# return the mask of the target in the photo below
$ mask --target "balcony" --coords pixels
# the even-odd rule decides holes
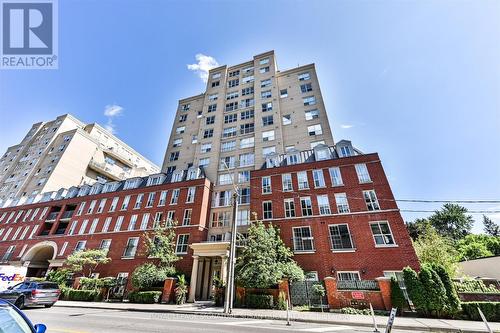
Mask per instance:
[[[62,220],[66,220],[70,219],[73,215],[74,214],[74,210],[70,210],[72,211],[65,211],[62,215],[60,219]]]
[[[93,169],[111,179],[115,180],[120,180],[131,177],[130,172],[131,171],[125,171],[121,168],[115,165],[110,164],[103,162],[97,162],[93,160],[92,159],[89,163],[89,168]]]
[[[129,157],[124,153],[112,147],[111,147],[104,150],[105,153],[108,154],[121,162],[126,165],[132,168],[136,166],[135,165],[131,158]]]
[[[45,221],[47,222],[51,222],[55,221],[59,213],[59,211],[57,212],[51,212],[47,217]]]

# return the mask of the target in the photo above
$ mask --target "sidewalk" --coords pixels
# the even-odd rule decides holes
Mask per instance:
[[[61,307],[92,308],[99,309],[147,312],[186,314],[193,315],[224,316],[238,318],[271,319],[286,320],[286,311],[273,310],[239,309],[234,309],[232,314],[229,315],[223,314],[222,308],[214,307],[209,303],[188,303],[183,305],[161,304],[134,304],[126,302],[122,303],[88,302],[66,301],[58,301],[54,306]],[[393,328],[405,330],[413,330],[439,332],[487,332],[483,322],[439,319],[396,317]],[[360,315],[347,315],[334,313],[306,312],[290,311],[290,320],[295,321],[328,324],[371,327],[373,326],[372,317]],[[385,328],[388,317],[376,316],[377,325],[381,328]],[[496,332],[500,332],[500,323],[495,323],[491,322],[490,327]]]

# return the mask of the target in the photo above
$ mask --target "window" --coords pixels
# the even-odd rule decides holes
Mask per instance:
[[[253,98],[246,98],[248,99],[241,100],[240,103],[240,107],[242,108],[246,108],[254,106],[255,102]]]
[[[163,212],[156,212],[154,217],[153,224],[153,228],[157,228],[159,224],[163,219]]]
[[[245,134],[253,133],[254,131],[254,123],[247,123],[249,124],[244,124],[240,125],[240,134],[244,135]],[[233,134],[236,135],[236,134],[237,133]]]
[[[212,94],[208,95],[209,102],[210,101],[214,101],[218,99],[218,94],[216,93],[217,94]]]
[[[282,174],[282,187],[283,191],[293,191],[292,176],[290,173],[284,173],[286,174]]]
[[[176,134],[183,134],[185,132],[185,128],[187,127],[183,126],[179,126],[181,127],[177,127],[176,130]]]
[[[236,127],[231,127],[227,128],[224,128],[223,131],[223,138],[227,138],[230,137],[235,136],[237,135],[237,131]],[[242,127],[243,129],[243,124]]]
[[[272,147],[264,147],[262,150],[264,158],[265,157],[271,154],[276,153],[276,147],[274,146],[270,146]],[[275,166],[279,166],[279,162],[277,161],[278,164]]]
[[[174,139],[173,143],[173,147],[180,147],[182,145],[182,141],[184,141],[180,138],[178,139]]]
[[[113,231],[116,232],[120,231],[121,229],[121,227],[123,223],[124,218],[123,216],[119,216],[116,221]]]
[[[124,188],[122,189],[130,189],[137,188],[139,186],[141,179],[140,179],[134,178],[136,179],[130,179],[125,181]]]
[[[229,112],[234,111],[238,109],[238,103],[237,101],[235,102],[231,102],[226,104],[225,108],[225,112]]]
[[[313,215],[312,206],[312,202],[310,197],[301,197],[300,200],[301,204],[301,208],[302,216],[311,216]]]
[[[248,225],[250,218],[250,211],[245,209],[246,210],[241,210],[239,209],[237,213],[237,225],[239,226]]]
[[[92,200],[86,214],[92,214],[94,209],[97,202],[96,200]]]
[[[259,65],[264,65],[269,63],[269,58],[264,58],[260,60],[259,61]]]
[[[99,218],[94,218],[90,228],[88,232],[90,234],[94,234],[95,231],[97,227],[99,220]]]
[[[179,254],[187,254],[188,250],[188,248],[189,234],[180,234],[182,235],[178,235],[176,246],[176,253]]]
[[[309,136],[312,136],[324,134],[322,132],[322,128],[320,124],[318,124],[316,125],[308,126],[308,132]]]
[[[287,115],[283,115],[282,118],[282,124],[284,125],[288,125],[292,124],[291,115],[289,114]]]
[[[262,91],[261,94],[261,98],[270,98],[272,97],[272,93],[271,90],[265,90],[267,91]]]
[[[301,81],[309,80],[310,79],[310,75],[309,72],[304,72],[306,73],[302,73],[298,75],[298,80]]]
[[[366,164],[356,164],[355,167],[359,182],[362,183],[366,183],[371,182],[371,179],[369,174],[367,168]]]
[[[215,116],[210,116],[206,118],[206,125],[210,125],[215,123]]]
[[[284,98],[288,97],[288,94],[287,89],[283,89],[281,90],[280,91],[280,98]]]
[[[312,91],[312,87],[311,83],[306,83],[308,84],[304,84],[300,85],[300,87],[301,93],[304,93]]]
[[[242,183],[249,182],[250,180],[250,172],[249,170],[245,170],[243,171],[239,171],[238,174],[238,183]]]
[[[143,213],[142,222],[141,220],[140,230],[146,230],[148,227],[150,214],[149,213],[145,213],[144,215]]]
[[[262,122],[263,126],[273,125],[273,115],[268,116],[262,117]]]
[[[310,227],[298,227],[292,228],[293,232],[293,236],[294,252],[309,252],[314,251],[314,246],[313,239]]]
[[[189,187],[187,193],[186,203],[190,203],[194,202],[195,197],[196,187]]]
[[[315,188],[326,187],[324,178],[323,171],[322,169],[318,170],[313,170],[313,174],[314,184]]]
[[[102,198],[100,202],[96,213],[102,213],[104,209],[104,207],[106,203],[107,199],[104,198],[103,200]]]
[[[227,87],[230,88],[236,87],[239,86],[240,82],[240,80],[238,79],[233,79],[235,80],[231,80],[227,81]]]
[[[74,252],[78,252],[84,250],[86,245],[86,241],[78,241],[75,247]]]
[[[122,204],[121,208],[122,212],[123,210],[127,210],[128,209],[128,205],[130,201],[131,196],[130,195],[126,195],[128,196],[125,196],[123,201]]]
[[[320,215],[327,215],[331,214],[331,211],[328,196],[326,195],[318,195],[317,198],[318,205],[319,209]]]
[[[352,156],[352,154],[351,150],[349,146],[341,146],[340,149],[340,157],[347,157]]]
[[[219,171],[220,170],[224,170],[231,169],[235,167],[235,157],[233,156],[228,156],[220,159]]]
[[[360,279],[359,272],[357,271],[347,272],[343,271],[339,271],[338,273],[337,271],[338,280],[341,281],[359,281]]]
[[[215,112],[217,109],[217,104],[212,104],[208,106],[208,113]]]
[[[73,221],[68,232],[69,235],[73,235],[75,232],[77,225],[78,222],[77,221]]]
[[[254,137],[248,137],[250,138],[245,138],[240,140],[240,148],[242,149],[246,148],[250,148],[254,147]]]
[[[386,246],[395,245],[394,239],[389,225],[387,221],[381,221],[379,222],[374,222],[370,223],[371,228],[375,243],[376,246]]]
[[[172,152],[170,155],[169,160],[170,162],[177,161],[179,158],[180,152]]]
[[[64,242],[63,245],[60,250],[58,255],[61,256],[63,256],[65,252],[68,245],[68,242]]]
[[[82,223],[78,232],[79,236],[80,235],[84,234],[89,221],[88,219],[84,219]]]
[[[240,113],[240,119],[242,120],[254,118],[254,110],[246,110],[248,111],[244,111]]]
[[[294,199],[292,198],[288,199],[285,199],[284,202],[285,214],[285,218],[291,218],[296,216],[295,212],[295,208]]]
[[[109,251],[111,244],[112,240],[110,239],[103,239],[100,244],[99,249],[107,251]]]
[[[211,151],[212,145],[211,143],[205,143],[201,145],[201,153],[206,153]]]
[[[241,90],[241,95],[243,96],[250,95],[254,93],[254,87],[248,87]]]
[[[330,225],[329,228],[330,237],[331,245],[333,251],[338,250],[342,251],[343,250],[352,250],[354,249],[351,236],[349,231],[348,224],[337,224],[335,225]]]
[[[220,174],[218,178],[218,181],[219,185],[225,185],[232,184],[232,174]]]
[[[142,193],[137,196],[136,201],[134,205],[134,209],[139,209],[141,207],[144,195],[144,193],[143,195]]]
[[[204,131],[203,138],[209,138],[213,137],[214,130],[212,129],[207,129],[205,130]]]
[[[179,120],[179,122],[185,122],[187,120],[187,116],[185,113],[184,115],[180,115]]]
[[[335,196],[336,203],[337,207],[338,213],[349,213],[349,207],[347,197],[345,193],[336,193]]]
[[[263,219],[272,219],[273,217],[272,205],[272,201],[264,201],[262,205],[263,205]]]
[[[272,102],[267,102],[269,103],[263,103],[261,104],[262,110],[262,112],[265,112],[272,111],[273,107],[273,106]]]
[[[271,177],[269,176],[266,176],[262,177],[262,194],[265,194],[272,193],[271,181]]]
[[[231,212],[215,212],[212,214],[212,218],[211,227],[225,227],[229,226],[229,223],[231,219]]]
[[[241,167],[250,166],[254,165],[254,154],[252,153],[248,153],[246,154],[240,154],[239,157],[239,166]]]
[[[220,81],[214,81],[211,83],[211,87],[213,88],[216,87],[220,85]]]
[[[175,189],[172,191],[172,195],[170,203],[172,205],[177,204],[178,202],[179,197],[180,193],[180,189]]]
[[[186,209],[185,208],[184,213],[182,224],[184,226],[190,225],[191,223],[192,209]]]
[[[316,109],[313,110],[305,111],[305,119],[307,120],[311,120],[319,118],[319,111]]]
[[[235,122],[238,120],[238,115],[236,114],[231,114],[229,115],[225,115],[224,118],[224,122],[225,124]]]
[[[332,186],[342,186],[343,184],[341,173],[339,167],[331,167],[330,169],[329,167],[329,172],[332,184]]]
[[[190,110],[190,104],[184,104],[183,106],[182,104],[181,111],[185,112]]]
[[[240,188],[238,191],[239,195],[238,197],[240,206],[241,205],[248,204],[250,203],[250,188]]]
[[[369,211],[380,210],[380,207],[377,199],[376,194],[374,190],[366,190],[368,191],[363,191],[363,196],[365,200],[365,202]]]
[[[261,88],[268,87],[272,85],[272,83],[271,79],[265,79],[267,80],[262,80],[261,83]]]
[[[169,224],[174,221],[175,217],[175,211],[169,211],[167,212],[167,216],[166,220]]]
[[[199,161],[199,166],[202,167],[208,166],[210,162],[210,158],[201,158]]]
[[[308,189],[309,187],[307,172],[308,171],[299,171],[301,172],[297,172],[298,186],[299,190],[304,189]]]
[[[236,141],[235,140],[231,141],[223,142],[221,145],[221,152],[225,152],[235,150],[236,148]]]
[[[103,227],[101,231],[103,233],[104,233],[108,232],[110,224],[111,224],[112,218],[113,217],[107,217],[105,220]]]
[[[167,194],[169,192],[165,190],[166,191],[161,191],[159,201],[157,206],[159,207],[161,206],[165,206]]]
[[[272,141],[275,140],[275,131],[273,130],[269,131],[262,132],[262,137],[264,142],[268,141]]]
[[[114,197],[111,204],[109,208],[109,212],[114,212],[116,209],[118,203],[119,197]]]
[[[124,250],[123,257],[126,258],[134,258],[137,251],[139,240],[139,238],[137,237],[133,237],[128,239],[127,244]]]
[[[129,221],[127,230],[130,231],[135,230],[135,226],[137,223],[137,215],[135,214],[130,217],[130,221]]]

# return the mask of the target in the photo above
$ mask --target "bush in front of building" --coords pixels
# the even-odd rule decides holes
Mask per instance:
[[[130,292],[128,295],[129,302],[135,303],[139,303],[148,304],[158,303],[161,299],[162,292],[160,291],[133,291],[135,292]]]
[[[132,282],[132,286],[137,289],[142,291],[150,289],[156,287],[162,286],[166,278],[172,275],[176,271],[169,267],[159,267],[151,263],[146,263],[136,267],[132,274],[131,278]]]
[[[391,279],[391,298],[392,306],[398,309],[399,313],[402,313],[403,309],[406,308],[406,300],[397,280],[393,277]]]
[[[66,288],[64,291],[64,298],[71,301],[100,301],[102,297],[100,292],[95,290],[79,290],[70,288]]]
[[[246,305],[248,308],[259,309],[272,309],[274,306],[274,300],[272,295],[258,294],[247,294],[245,297],[245,301]]]
[[[480,308],[484,315],[487,320],[490,321],[500,322],[500,302],[461,302],[462,312],[462,319],[475,320],[477,321],[482,320],[479,313],[478,308]]]
[[[500,293],[500,290],[496,288],[493,284],[488,286],[481,280],[476,280],[472,278],[467,277],[460,281],[454,282],[454,284],[458,292],[465,293]]]

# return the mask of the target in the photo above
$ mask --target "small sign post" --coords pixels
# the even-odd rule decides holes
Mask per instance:
[[[371,302],[370,305],[370,310],[373,322],[374,327],[374,331],[372,332],[377,333],[381,332],[378,329],[375,316],[374,317],[374,313],[373,308]]]
[[[394,323],[395,318],[397,310],[397,308],[392,308],[386,328],[385,333],[390,333],[392,329],[392,327]]]

